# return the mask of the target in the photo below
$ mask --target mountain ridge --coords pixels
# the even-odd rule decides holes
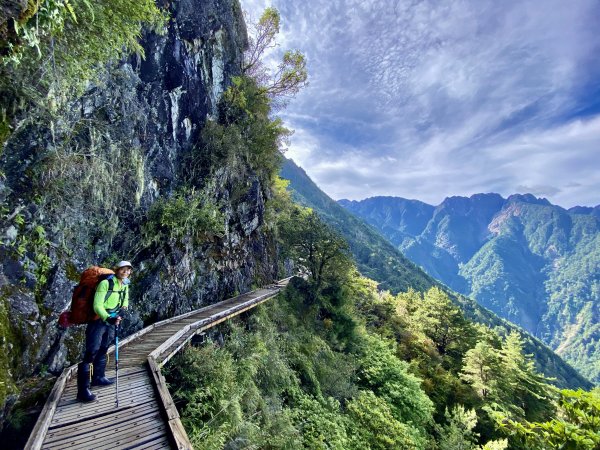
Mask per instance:
[[[563,354],[594,380],[600,380],[600,370],[593,365],[598,358],[597,339],[600,333],[598,305],[600,242],[600,207],[575,207],[566,209],[529,194],[514,194],[505,199],[498,194],[489,193],[463,197],[449,197],[433,208],[426,226],[422,227],[421,207],[416,210],[414,201],[391,197],[374,197],[359,201],[340,200],[340,204],[364,219],[378,230],[408,258],[427,272],[462,294],[476,298],[480,304],[523,327]],[[586,324],[580,337],[574,336],[572,330],[576,323]],[[404,205],[401,214],[395,205]]]
[[[408,289],[425,290],[433,286],[438,286],[447,291],[469,319],[493,327],[498,326],[507,330],[516,329],[516,326],[500,318],[487,309],[480,306],[473,300],[451,291],[409,261],[373,227],[349,212],[319,189],[302,168],[296,165],[292,160],[285,159],[280,173],[281,177],[290,181],[289,188],[294,200],[304,206],[311,207],[328,224],[336,229],[349,243],[351,251],[362,274],[378,282],[379,288],[397,293]],[[535,353],[538,366],[546,373],[550,371],[556,374],[559,385],[579,385],[585,387],[592,386],[589,382],[539,341],[526,334],[528,341],[526,349],[527,353]],[[416,282],[411,280],[412,274],[417,274]],[[361,237],[363,242],[357,242]]]

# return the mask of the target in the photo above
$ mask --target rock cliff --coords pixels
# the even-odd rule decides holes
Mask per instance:
[[[181,0],[168,3],[170,19],[163,33],[147,32],[142,39],[147,59],[137,56],[111,65],[103,79],[89,86],[83,96],[68,101],[67,106],[56,113],[25,117],[5,144],[0,164],[4,177],[0,183],[0,198],[3,210],[0,279],[1,379],[7,381],[0,389],[0,402],[6,411],[20,395],[24,378],[43,373],[56,374],[79,359],[84,327],[58,329],[57,316],[67,308],[80,271],[93,264],[109,264],[121,259],[131,259],[136,267],[131,290],[132,307],[124,328],[128,334],[151,322],[205,305],[271,280],[277,276],[276,249],[272,235],[265,230],[263,213],[271,192],[245,158],[213,159],[202,141],[202,130],[208,118],[217,118],[219,97],[241,69],[241,58],[248,37],[238,1],[234,0]],[[164,239],[160,242],[144,239],[143,233],[151,208],[158,200],[171,198],[185,184],[218,206],[222,232],[205,235],[201,242],[188,236],[178,240]]]

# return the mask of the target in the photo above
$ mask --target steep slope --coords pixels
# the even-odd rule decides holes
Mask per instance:
[[[360,271],[366,276],[381,283],[381,288],[397,291],[406,290],[411,287],[421,290],[426,289],[435,284],[434,280],[428,276],[400,253],[373,229],[365,224],[355,216],[349,213],[318,188],[300,167],[289,159],[284,161],[280,174],[282,178],[290,180],[294,200],[303,205],[315,209],[324,220],[336,229],[347,239]]]
[[[286,159],[280,173],[281,177],[290,181],[289,187],[293,198],[301,204],[313,208],[323,219],[345,237],[349,244],[360,271],[365,275],[380,283],[380,287],[396,293],[410,289],[423,290],[433,286],[439,286],[438,282],[431,278],[420,269],[406,260],[402,253],[390,246],[386,239],[361,220],[351,214],[330,198],[310,179],[303,169],[296,165],[292,160]],[[535,355],[537,365],[544,374],[555,378],[560,386],[578,386],[589,388],[590,383],[543,344],[525,333],[527,342],[526,351]],[[442,286],[461,308],[467,317],[476,322],[505,329],[507,333],[516,327],[500,318],[471,299],[453,292]],[[411,217],[410,209],[404,217]]]
[[[434,209],[426,226],[413,229],[414,234],[405,235],[419,211],[398,207],[405,199],[379,198],[367,199],[360,202],[340,201],[342,205],[364,218],[395,244],[410,259],[424,268],[428,273],[462,293],[473,297],[482,305],[521,326],[554,348],[593,381],[600,381],[599,355],[600,265],[600,233],[599,208],[574,207],[568,211],[530,195],[514,195],[505,200],[496,194],[479,194],[468,198],[448,198]],[[381,214],[397,217],[399,221],[382,220]],[[405,234],[402,239],[398,239],[399,232]]]
[[[130,311],[124,322],[124,335],[157,320],[221,300],[227,296],[273,280],[277,270],[274,236],[264,226],[265,203],[271,188],[262,168],[253,163],[245,146],[237,146],[236,155],[225,158],[202,140],[207,118],[217,119],[219,97],[241,71],[241,61],[247,38],[239,1],[207,1],[167,2],[169,20],[162,32],[145,31],[140,44],[145,50],[145,60],[138,55],[111,65],[80,94],[76,89],[60,93],[49,111],[34,98],[13,124],[0,157],[1,244],[0,249],[0,425],[8,408],[23,396],[29,377],[55,374],[79,359],[85,327],[57,328],[57,316],[70,305],[71,292],[81,271],[94,263],[109,266],[122,258],[134,261]],[[79,31],[77,23],[70,25],[70,37]],[[28,105],[16,97],[13,102]]]

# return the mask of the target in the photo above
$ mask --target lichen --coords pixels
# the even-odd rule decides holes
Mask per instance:
[[[80,274],[77,268],[73,262],[69,261],[68,260],[65,264],[65,273],[68,280],[78,283],[80,278]]]
[[[225,75],[224,58],[225,51],[224,46],[224,32],[222,29],[215,32],[215,41],[213,45],[212,76],[212,96],[213,114],[216,114],[216,106],[223,91],[223,84]]]
[[[8,355],[14,354],[14,333],[10,325],[8,304],[4,294],[0,299],[0,405],[4,405],[9,395],[18,393],[11,369],[11,362]]]
[[[40,2],[36,0],[27,0],[27,6],[20,14],[18,18],[19,23],[24,24],[38,12]]]
[[[5,114],[4,113],[2,117],[0,120],[0,155],[2,152],[4,144],[8,138],[10,136],[11,132],[10,126]]]

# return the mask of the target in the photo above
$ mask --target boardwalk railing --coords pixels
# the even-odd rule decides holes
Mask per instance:
[[[98,397],[95,402],[83,403],[75,401],[77,365],[66,368],[56,381],[26,445],[26,450],[51,449],[161,449],[165,448],[192,449],[189,439],[181,423],[179,415],[160,369],[196,335],[232,317],[240,314],[274,297],[289,282],[288,278],[265,288],[257,290],[153,324],[122,340],[119,345],[119,366],[120,393],[119,408],[115,406],[115,387],[111,386],[92,388]],[[113,353],[115,347],[111,347],[108,352]]]

